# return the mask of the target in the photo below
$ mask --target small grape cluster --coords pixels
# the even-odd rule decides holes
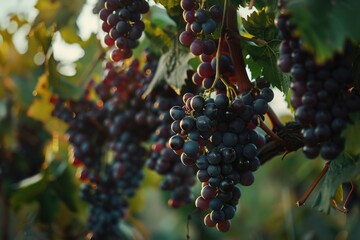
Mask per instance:
[[[354,82],[354,76],[352,73],[351,56],[351,46],[346,46],[343,53],[334,54],[333,58],[321,64],[317,64],[313,55],[304,49],[300,38],[295,35],[296,26],[291,21],[291,14],[285,12],[278,15],[276,24],[283,38],[280,47],[280,56],[278,62],[279,68],[284,72],[290,72],[293,78],[291,85],[292,94],[291,103],[295,110],[295,119],[303,125],[302,131],[305,143],[303,150],[305,156],[311,159],[319,155],[326,160],[333,160],[341,153],[344,147],[344,140],[341,136],[342,131],[350,121],[349,114],[360,110],[360,97],[358,93],[352,89]]]
[[[123,63],[116,63],[106,62],[103,81],[97,84],[92,81],[86,89],[83,97],[79,100],[66,100],[59,98],[51,100],[55,103],[53,115],[68,123],[69,127],[67,131],[69,141],[73,147],[74,165],[80,168],[80,180],[82,181],[81,198],[89,203],[91,207],[89,219],[89,227],[93,239],[123,239],[122,234],[118,227],[120,221],[126,217],[127,208],[130,198],[134,196],[143,178],[143,169],[147,152],[141,144],[149,138],[153,130],[159,123],[158,118],[152,108],[152,102],[146,102],[142,97],[145,88],[151,81],[154,72],[157,66],[157,60],[148,54],[146,63],[141,72],[139,60],[135,59],[128,66]],[[95,99],[90,99],[90,91],[93,88],[97,94]]]
[[[237,185],[250,186],[254,181],[253,172],[257,170],[261,164],[257,155],[259,150],[265,143],[265,137],[259,132],[255,130],[259,120],[267,112],[268,104],[273,98],[273,92],[268,88],[254,89],[231,102],[225,94],[218,94],[213,98],[205,98],[200,95],[185,94],[183,98],[184,106],[173,106],[169,112],[173,120],[172,129],[176,134],[169,139],[169,145],[181,158],[182,163],[186,166],[197,168],[197,178],[202,184],[201,196],[197,198],[195,204],[197,208],[205,211],[211,209],[204,219],[205,225],[211,227],[216,226],[219,231],[228,231],[230,227],[230,221],[234,216],[241,193]]]
[[[160,122],[161,122],[150,141],[152,145],[151,151],[147,161],[148,168],[155,170],[159,174],[165,176],[160,185],[160,188],[164,191],[172,191],[168,203],[170,207],[177,208],[182,206],[185,204],[192,202],[194,199],[191,189],[195,182],[195,175],[194,170],[183,165],[181,162],[180,156],[174,153],[171,148],[167,144],[168,139],[173,135],[171,128],[172,120],[169,113],[169,109],[173,106],[179,103],[180,99],[178,95],[175,94],[173,90],[169,89],[168,85],[162,85],[164,89],[162,94],[171,92],[173,94],[165,94],[169,96],[158,96],[157,100],[154,104],[155,109],[158,113]],[[160,92],[159,89],[155,92]]]
[[[195,55],[198,56],[204,53],[205,54],[209,55],[213,54],[216,50],[216,42],[210,36],[216,31],[217,23],[221,21],[222,15],[221,8],[217,5],[210,6],[209,11],[204,8],[200,8],[196,10],[196,5],[195,1],[191,0],[181,0],[180,5],[183,10],[183,18],[186,23],[186,29],[180,34],[179,39],[182,44],[186,46],[190,47],[190,51]]]
[[[201,86],[207,89],[214,87],[219,90],[225,90],[226,88],[222,81],[217,81],[215,86],[213,86],[216,69],[216,61],[215,54],[218,47],[218,40],[214,39],[213,35],[219,24],[222,20],[222,8],[218,5],[213,5],[208,9],[201,7],[196,10],[197,1],[189,0],[181,0],[180,5],[183,10],[183,18],[186,23],[185,30],[180,34],[179,39],[180,43],[185,46],[190,47],[190,52],[200,57],[201,62],[197,68],[197,70],[193,75],[192,79],[194,84]],[[230,57],[227,53],[223,52],[220,61],[220,73],[224,76],[234,73],[234,68]],[[200,2],[199,5],[203,5]]]
[[[107,33],[104,39],[105,44],[111,47],[115,46],[115,49],[111,53],[111,59],[115,62],[132,57],[132,49],[138,47],[138,40],[141,36],[145,28],[145,25],[141,18],[141,15],[147,13],[149,10],[149,5],[147,1],[143,0],[105,0],[105,8],[101,9],[99,13],[99,17],[103,22],[102,27],[103,31]]]

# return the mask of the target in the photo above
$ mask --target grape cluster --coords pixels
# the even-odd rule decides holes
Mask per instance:
[[[276,24],[283,38],[280,47],[280,56],[278,62],[279,68],[284,72],[290,72],[293,78],[291,85],[292,94],[291,103],[295,110],[295,119],[303,125],[302,131],[305,143],[303,150],[305,156],[311,159],[319,155],[326,160],[331,160],[336,158],[342,151],[344,147],[344,140],[341,136],[342,131],[350,121],[349,114],[360,110],[360,98],[358,93],[352,90],[354,79],[350,57],[351,53],[351,47],[345,46],[343,53],[334,54],[333,58],[321,64],[316,63],[315,59],[313,54],[308,52],[304,49],[300,38],[295,35],[296,26],[291,21],[291,15],[288,13],[282,13],[277,16]]]
[[[183,10],[183,18],[186,23],[185,30],[179,35],[179,40],[182,45],[189,47],[191,52],[196,56],[200,57],[201,62],[197,68],[197,70],[193,75],[192,79],[194,83],[207,89],[214,87],[219,90],[225,90],[226,88],[222,81],[217,81],[216,85],[213,86],[216,69],[216,61],[215,54],[218,47],[218,40],[213,37],[214,33],[222,19],[222,8],[218,5],[213,5],[208,9],[201,7],[197,8],[198,2],[191,0],[181,0],[180,5]],[[226,76],[234,73],[234,68],[230,56],[225,52],[223,52],[220,61],[220,73]]]
[[[115,46],[115,49],[111,53],[111,59],[115,62],[132,57],[132,49],[138,46],[138,40],[141,36],[145,28],[145,25],[141,18],[141,15],[147,13],[149,10],[149,4],[144,0],[105,0],[105,8],[101,9],[99,13],[99,17],[103,22],[102,27],[103,31],[107,33],[104,39],[105,44],[111,47]]]
[[[73,150],[73,164],[80,169],[80,179],[83,183],[81,191],[81,198],[90,203],[89,228],[92,234],[92,239],[123,239],[122,234],[118,227],[120,221],[126,217],[127,208],[130,198],[134,196],[143,178],[143,169],[147,152],[141,144],[149,138],[153,130],[160,123],[152,107],[152,103],[141,98],[146,88],[150,83],[157,64],[156,58],[150,54],[146,54],[146,63],[141,71],[139,60],[135,59],[128,66],[123,63],[116,63],[106,62],[103,80],[97,84],[91,81],[82,98],[78,100],[67,100],[59,98],[52,99],[55,105],[53,115],[68,123],[69,127],[67,131]],[[90,91],[93,87],[97,95],[95,99],[90,99]]]
[[[237,185],[250,186],[254,181],[253,172],[259,168],[261,163],[257,155],[259,150],[265,143],[265,137],[259,132],[255,130],[259,120],[267,111],[268,107],[267,103],[273,99],[273,93],[270,88],[254,89],[231,102],[225,94],[218,94],[213,98],[206,99],[200,95],[185,94],[183,98],[184,106],[173,106],[169,112],[173,120],[172,129],[176,134],[169,139],[169,145],[181,158],[182,163],[186,166],[197,168],[197,178],[202,184],[201,196],[197,198],[195,204],[197,208],[205,211],[211,209],[204,219],[205,225],[211,227],[216,226],[219,231],[227,231],[230,227],[230,221],[234,216],[241,193]]]
[[[195,184],[195,175],[194,170],[183,165],[181,162],[180,156],[174,153],[171,148],[167,144],[168,139],[173,135],[171,128],[172,120],[169,113],[169,109],[173,106],[179,103],[179,96],[174,94],[173,90],[169,89],[168,85],[163,85],[164,91],[163,89],[162,94],[169,92],[173,93],[166,96],[158,96],[154,106],[158,113],[160,122],[161,122],[150,141],[152,145],[151,151],[147,161],[148,168],[155,170],[159,174],[165,176],[160,185],[160,188],[165,191],[171,191],[171,194],[168,203],[171,207],[176,208],[180,207],[184,204],[189,203],[193,201],[193,195],[190,188]]]

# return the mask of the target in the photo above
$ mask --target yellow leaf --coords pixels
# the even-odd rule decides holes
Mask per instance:
[[[50,102],[50,98],[54,94],[49,90],[48,75],[49,74],[45,73],[39,77],[38,82],[36,86],[34,92],[33,90],[34,99],[32,103],[27,112],[28,116],[40,121],[44,123],[46,129],[52,132],[55,130],[58,132],[64,132],[66,127],[65,123],[61,122],[56,118],[52,116],[52,112],[55,106]]]
[[[331,206],[336,209],[341,211],[344,199],[343,190],[342,184],[339,184],[336,190],[335,195],[331,200]]]

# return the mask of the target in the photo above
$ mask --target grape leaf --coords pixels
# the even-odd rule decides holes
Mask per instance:
[[[258,45],[250,41],[248,41],[242,46],[246,56],[248,53],[252,61],[261,66],[262,70],[262,75],[274,86],[285,93],[286,93],[289,88],[290,82],[290,76],[281,72],[277,65],[277,61],[279,54],[279,45],[281,41],[277,29],[274,24],[275,12],[268,12],[263,9],[262,10],[253,12],[246,19],[242,18],[243,27],[246,31],[246,35],[250,35],[257,39],[261,39],[266,44]],[[248,67],[251,70],[258,70],[250,60],[246,61],[253,65]],[[251,74],[256,77],[259,72],[255,72]]]
[[[146,37],[150,40],[152,44],[156,45],[159,50],[163,51],[167,51],[171,47],[174,40],[174,36],[169,35],[169,32],[165,32],[165,30],[155,25],[148,19],[144,19]]]
[[[190,53],[183,51],[179,48],[173,46],[171,49],[160,57],[158,67],[154,75],[153,79],[148,88],[144,94],[146,96],[162,81],[166,81],[175,91],[175,92],[179,94],[182,87],[187,76],[187,70],[192,68],[190,67],[189,60],[195,57]]]
[[[245,63],[249,69],[250,73],[251,73],[251,77],[252,79],[256,79],[257,77],[261,76],[262,72],[262,68],[260,64],[254,61],[254,59],[249,56],[244,58]]]
[[[351,116],[352,123],[348,125],[344,131],[342,133],[342,137],[346,140],[345,147],[344,151],[352,156],[355,156],[360,155],[360,145],[358,141],[359,141],[360,131],[360,114],[356,113]]]
[[[23,203],[27,203],[33,201],[45,190],[47,185],[48,185],[48,181],[43,173],[40,173],[25,179],[20,182],[13,187],[13,191],[10,198],[11,206],[15,208],[13,209],[18,209]]]
[[[330,163],[330,167],[328,171],[325,176],[318,194],[314,203],[314,207],[316,207],[321,211],[330,212],[332,204],[334,198],[335,200],[337,190],[340,184],[347,182],[354,178],[360,174],[360,155],[353,157],[345,153],[344,153]]]
[[[54,190],[51,186],[52,185],[47,185],[47,186],[44,191],[40,193],[37,199],[39,203],[39,220],[43,223],[48,223],[48,224],[54,221],[58,208],[59,204],[59,200]]]
[[[355,41],[360,41],[360,30],[355,23],[360,23],[360,15],[358,12],[360,8],[360,1],[356,0],[341,1],[325,0],[314,1],[312,0],[297,0],[295,1],[289,1],[287,5],[288,8],[292,14],[292,21],[296,24],[304,46],[315,54],[317,60],[322,62],[330,58],[334,52],[342,50],[345,42],[349,39]]]
[[[48,79],[46,74],[41,75],[39,78],[33,94],[35,97],[32,104],[31,105],[28,110],[28,116],[45,123],[48,121],[51,116],[51,113],[54,107],[50,102],[50,98],[52,94],[49,90],[48,85]]]
[[[79,200],[78,193],[79,189],[74,179],[75,174],[69,166],[65,161],[56,161],[52,161],[47,169],[48,169],[49,174],[53,175],[54,180],[50,182],[51,187],[55,190],[56,194],[61,201],[68,207],[70,211],[75,212],[79,211]],[[62,187],[66,185],[66,188]]]
[[[48,65],[47,65],[49,77],[49,87],[52,92],[59,95],[60,96],[66,98],[70,98],[77,99],[81,97],[82,95],[82,88],[76,84],[77,83],[70,80],[72,79],[61,74],[57,71],[57,66],[58,62],[54,59],[53,55],[51,55],[48,61]]]
[[[165,9],[159,7],[154,5],[150,7],[150,19],[149,19],[151,23],[161,28],[161,29],[165,29],[167,28],[176,26],[176,23],[170,18]]]

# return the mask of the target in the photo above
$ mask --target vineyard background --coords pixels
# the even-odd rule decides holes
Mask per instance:
[[[12,160],[6,164],[9,175],[4,175],[0,171],[0,239],[86,239],[88,210],[87,204],[79,198],[80,187],[79,170],[71,164],[72,160],[67,139],[64,133],[67,125],[50,115],[53,108],[49,98],[55,93],[65,97],[79,97],[90,77],[100,82],[102,71],[102,59],[105,54],[100,20],[93,11],[97,1],[93,0],[48,0],[28,1],[22,0],[10,1],[0,0],[0,133],[1,167],[5,166],[5,157]],[[299,150],[284,156],[280,155],[267,162],[255,173],[256,181],[251,187],[242,187],[242,196],[229,233],[222,233],[204,226],[202,215],[194,211],[194,204],[189,204],[178,209],[172,209],[167,205],[168,194],[161,191],[158,187],[162,177],[149,169],[145,169],[145,176],[135,197],[131,200],[129,217],[121,224],[121,228],[130,239],[184,239],[188,231],[192,239],[322,239],[356,239],[360,238],[359,177],[359,163],[356,159],[352,170],[334,172],[331,177],[339,175],[340,183],[345,182],[342,186],[344,193],[336,192],[335,198],[341,205],[350,189],[349,178],[353,179],[355,189],[349,202],[350,212],[346,215],[338,211],[330,204],[319,203],[321,194],[325,195],[338,186],[332,186],[330,191],[325,178],[314,191],[304,206],[297,207],[296,202],[323,168],[325,162],[321,159],[307,160]],[[277,96],[271,104],[283,122],[293,121],[293,113],[287,103],[289,96],[281,91],[287,92],[285,84],[273,88]],[[170,19],[162,5],[151,2],[151,12],[144,17],[159,28],[173,30],[177,25]],[[347,135],[355,152],[359,153],[356,141],[360,133],[359,120]],[[134,51],[134,56],[142,56],[142,50],[148,46],[153,47],[157,44],[145,37],[138,49]],[[326,58],[332,50],[324,50],[319,58]],[[242,7],[238,12],[245,15],[251,11]],[[193,189],[195,194],[199,192],[200,184],[196,184]],[[192,220],[187,220],[190,213]],[[249,74],[254,73],[248,68]]]

